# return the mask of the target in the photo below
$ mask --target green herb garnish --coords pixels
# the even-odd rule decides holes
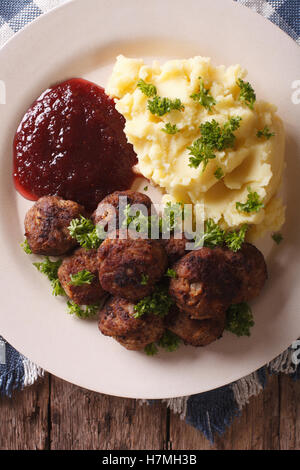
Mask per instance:
[[[153,99],[148,101],[148,109],[152,114],[160,116],[160,117],[168,113],[173,110],[183,111],[184,107],[180,99],[177,98],[173,100],[168,98],[164,98],[157,96],[156,95]]]
[[[241,119],[240,117],[232,117],[222,126],[215,120],[204,122],[200,127],[201,133],[201,137],[195,141],[188,149],[192,157],[188,160],[190,161],[189,166],[193,168],[198,168],[201,163],[203,164],[203,170],[204,172],[210,160],[216,158],[215,151],[222,151],[228,148],[233,148],[235,143],[236,138],[233,132],[239,128]]]
[[[279,245],[283,240],[283,235],[281,233],[277,232],[272,234],[272,238],[277,245]]]
[[[28,254],[32,254],[32,251],[30,247],[27,239],[25,239],[23,243],[20,244],[20,245],[25,253]]]
[[[231,251],[236,252],[240,250],[245,240],[245,237],[248,229],[248,225],[244,224],[239,231],[227,232],[225,235],[225,242],[228,247]]]
[[[171,278],[175,278],[173,279],[177,278],[177,274],[175,270],[170,268],[168,268],[166,272],[165,276]]]
[[[260,138],[264,137],[265,138],[268,140],[272,137],[275,136],[275,133],[270,132],[270,129],[266,125],[263,129],[258,131],[257,133],[257,137]]]
[[[171,232],[175,230],[180,224],[183,219],[184,221],[184,205],[181,203],[174,203],[168,202],[164,208],[162,217],[160,221],[161,233],[167,232]]]
[[[179,130],[176,124],[172,125],[171,123],[166,123],[165,127],[161,129],[164,132],[168,134],[173,135],[179,132]]]
[[[64,297],[65,293],[62,287],[58,278],[58,270],[62,263],[62,260],[58,260],[54,262],[49,259],[49,257],[45,257],[44,261],[42,262],[33,263],[33,264],[39,271],[40,272],[46,275],[51,283],[53,289],[52,293],[55,297],[56,296],[60,295]]]
[[[257,192],[252,192],[250,187],[247,187],[249,195],[248,193],[247,201],[244,203],[237,202],[236,204],[236,208],[237,210],[245,213],[249,213],[258,212],[263,208],[264,208],[264,204],[262,200],[260,198]]]
[[[170,296],[166,287],[158,286],[152,295],[148,296],[141,300],[135,305],[134,310],[135,311],[134,318],[139,318],[146,314],[153,314],[162,317],[166,316],[168,313],[170,308],[173,304],[173,300]]]
[[[219,179],[223,178],[224,174],[224,173],[221,167],[218,167],[214,173],[214,176],[218,179]]]
[[[175,334],[168,330],[166,330],[164,334],[160,340],[157,343],[158,346],[164,348],[167,352],[172,352],[176,351],[179,347],[181,342],[181,339]]]
[[[68,301],[67,303],[68,311],[69,314],[73,315],[73,314],[82,319],[90,318],[95,316],[99,309],[99,305],[89,305],[84,307],[86,308],[83,308],[72,301]]]
[[[253,317],[250,306],[246,303],[241,303],[239,304],[231,305],[227,312],[226,325],[225,329],[240,337],[241,336],[250,336],[250,329],[254,326],[254,322]]]
[[[142,285],[147,285],[149,280],[149,275],[142,274],[141,286]]]
[[[145,186],[144,189],[145,192],[148,191],[148,186]]]
[[[152,84],[148,84],[142,79],[141,78],[138,82],[137,86],[141,91],[144,94],[148,97],[152,97],[157,95],[157,91],[156,87]]]
[[[249,82],[245,82],[244,80],[240,79],[237,82],[237,84],[240,88],[240,93],[239,100],[245,104],[251,109],[253,110],[254,108],[254,104],[256,101],[256,95],[253,88]]]
[[[92,223],[92,221],[82,216],[79,218],[72,220],[68,229],[71,236],[73,238],[79,243],[81,247],[88,249],[95,249],[99,247],[103,240],[99,238],[98,233],[97,227]]]
[[[216,103],[215,99],[210,95],[209,94],[209,90],[205,88],[203,79],[199,76],[200,84],[200,89],[199,93],[195,93],[190,96],[193,100],[198,102],[204,107],[210,111],[211,111],[212,105],[213,107]]]
[[[69,283],[70,285],[75,286],[81,286],[86,284],[90,285],[94,279],[95,277],[96,276],[89,271],[87,270],[83,270],[81,271],[80,271],[75,274],[71,274],[70,277],[71,281]]]
[[[158,349],[155,343],[151,343],[147,345],[144,349],[145,353],[149,356],[153,356],[157,354],[158,353]]]

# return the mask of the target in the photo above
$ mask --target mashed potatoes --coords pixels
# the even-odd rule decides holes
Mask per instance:
[[[282,203],[275,195],[280,185],[284,166],[284,148],[285,142],[283,125],[276,113],[275,105],[257,101],[253,110],[239,100],[240,92],[237,80],[246,76],[246,72],[238,65],[227,67],[214,67],[209,58],[197,57],[186,60],[171,60],[162,65],[155,61],[150,67],[139,59],[129,59],[119,55],[106,90],[108,94],[116,99],[116,107],[126,120],[125,131],[129,142],[133,145],[138,157],[138,167],[140,172],[155,184],[163,188],[170,198],[177,201],[194,204],[196,214],[200,204],[204,204],[206,218],[211,218],[226,228],[238,227],[245,223],[253,224],[252,235],[259,237],[267,231],[277,231],[284,222],[284,209]],[[240,126],[234,133],[236,137],[234,148],[214,152],[217,158],[210,160],[204,172],[202,163],[197,169],[189,166],[190,153],[188,147],[201,136],[200,125],[208,121],[216,120],[222,127],[231,117],[241,117]],[[151,113],[147,107],[148,97],[136,86],[140,79],[156,86],[158,96],[174,99],[179,98],[184,106],[184,111],[173,110],[160,117]],[[257,192],[266,206],[258,212],[246,213],[236,210],[236,202],[246,202],[248,194],[248,187]],[[200,84],[199,77],[202,77],[204,85],[216,102],[210,111],[191,98],[191,94],[198,93]],[[266,126],[276,135],[269,139],[257,137],[257,132]],[[168,134],[161,131],[167,123],[178,126],[179,131],[175,134]],[[221,168],[223,177],[218,180],[215,174],[217,168]]]

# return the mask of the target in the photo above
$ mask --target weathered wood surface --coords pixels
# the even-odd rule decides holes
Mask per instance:
[[[217,437],[213,447],[202,434],[186,424],[177,416],[169,413],[164,404],[158,403],[152,406],[141,406],[134,400],[105,396],[79,388],[47,374],[46,378],[22,392],[15,393],[13,399],[0,398],[0,449],[96,449],[100,450],[129,449],[145,449],[149,450],[172,449],[186,450],[205,449],[300,449],[300,383],[283,376],[269,378],[269,384],[265,391],[257,397],[253,397],[241,416],[235,420],[233,424],[222,437]]]

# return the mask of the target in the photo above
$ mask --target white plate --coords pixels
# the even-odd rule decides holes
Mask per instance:
[[[163,398],[198,393],[224,385],[250,373],[279,354],[300,335],[299,294],[300,262],[299,237],[300,222],[299,207],[300,185],[299,134],[300,106],[292,103],[292,83],[299,77],[300,49],[287,35],[255,13],[228,0],[153,0],[149,2],[137,0],[76,0],[40,18],[14,37],[0,52],[0,80],[5,81],[7,89],[7,105],[0,105],[0,198],[1,294],[0,329],[2,335],[25,355],[55,375],[86,388],[113,395],[143,398]],[[223,339],[204,349],[182,348],[176,353],[163,353],[156,357],[147,357],[144,353],[128,352],[112,340],[101,335],[94,322],[77,320],[66,314],[64,301],[51,297],[48,283],[31,265],[31,259],[20,250],[19,244],[23,237],[23,216],[28,203],[16,194],[12,182],[12,141],[17,125],[28,106],[49,85],[74,76],[84,76],[104,85],[116,56],[121,53],[147,59],[154,57],[162,59],[198,55],[211,56],[216,64],[228,64],[240,63],[249,69],[249,80],[253,83],[259,97],[277,104],[287,130],[287,187],[288,209],[284,243],[278,248],[268,249],[269,283],[261,296],[253,305],[256,322],[251,338],[239,338],[226,333]]]

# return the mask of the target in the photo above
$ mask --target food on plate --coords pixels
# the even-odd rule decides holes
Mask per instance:
[[[97,250],[93,249],[87,250],[83,248],[79,248],[70,256],[64,259],[58,270],[58,276],[60,283],[66,294],[72,301],[79,305],[90,305],[99,303],[104,296],[107,295],[100,285],[98,273],[98,263]]]
[[[124,191],[117,191],[105,197],[99,204],[97,208],[92,215],[91,219],[95,225],[100,224],[107,228],[108,224],[115,220],[116,222],[114,229],[122,228],[119,225],[120,215],[123,220],[125,215],[126,205],[142,205],[146,213],[145,216],[150,216],[152,203],[151,199],[146,195],[136,191],[130,190]],[[123,211],[124,212],[120,214],[120,199],[122,203],[122,200],[124,198]]]
[[[120,237],[112,239],[108,238],[103,242],[98,251],[99,269],[99,278],[103,289],[114,295],[120,296],[132,301],[137,301],[145,297],[153,292],[155,285],[162,277],[167,267],[167,256],[162,246],[158,240],[145,239],[141,238],[131,238],[131,234],[125,230],[121,230],[118,235]]]
[[[241,283],[237,276],[233,267],[226,257],[221,249],[213,249],[205,247],[189,253],[182,258],[173,266],[176,276],[170,280],[170,287],[169,291],[171,296],[175,301],[177,306],[195,319],[206,319],[213,318],[217,315],[224,314],[236,296],[241,286]]]
[[[85,214],[85,209],[77,203],[69,200],[65,200],[56,196],[46,196],[39,199],[29,210],[26,215],[24,224],[25,226],[25,236],[30,249],[33,253],[43,255],[50,255],[57,256],[65,254],[78,244],[71,236],[68,230],[70,222],[81,214]]]
[[[204,206],[206,219],[211,219],[225,229],[237,228],[247,223],[251,225],[248,235],[249,239],[259,237],[268,231],[278,231],[284,222],[284,206],[276,195],[281,183],[284,164],[285,135],[283,125],[276,112],[275,106],[269,103],[257,101],[254,89],[245,79],[247,72],[238,65],[228,67],[212,65],[211,60],[205,57],[168,61],[163,64],[155,61],[149,66],[141,59],[132,59],[119,55],[105,91],[115,100],[116,108],[126,119],[125,133],[138,156],[138,168],[141,174],[163,189],[177,201],[194,204],[196,213]],[[247,210],[241,210],[247,202],[250,193],[260,203]]]
[[[162,337],[165,330],[164,321],[160,316],[153,314],[148,314],[140,318],[135,318],[134,304],[124,298],[114,297],[108,301],[100,313],[99,324],[99,329],[104,335],[114,337],[123,346],[130,350],[139,350],[143,349],[148,345],[157,341]]]
[[[186,345],[190,345],[196,347],[200,347],[207,346],[221,337],[224,331],[225,327],[226,316],[225,312],[221,312],[212,318],[200,320],[191,319],[188,314],[173,307],[171,312],[167,319],[167,325],[168,329],[182,339]]]
[[[42,196],[53,194],[82,203],[87,209],[94,210],[99,202],[107,195],[116,190],[129,189],[135,177],[132,168],[136,161],[136,156],[131,145],[127,141],[123,131],[125,122],[123,117],[116,111],[114,102],[105,94],[104,89],[95,84],[82,79],[71,79],[49,88],[35,101],[25,115],[17,130],[14,143],[14,179],[17,190],[28,199],[35,200]]]
[[[221,249],[222,251],[230,262],[234,269],[235,273],[241,282],[241,286],[237,294],[232,301],[233,304],[237,304],[251,301],[259,295],[266,282],[268,275],[266,263],[262,254],[255,246],[248,243],[244,243],[238,252],[234,252],[228,249],[224,250],[224,248]]]

